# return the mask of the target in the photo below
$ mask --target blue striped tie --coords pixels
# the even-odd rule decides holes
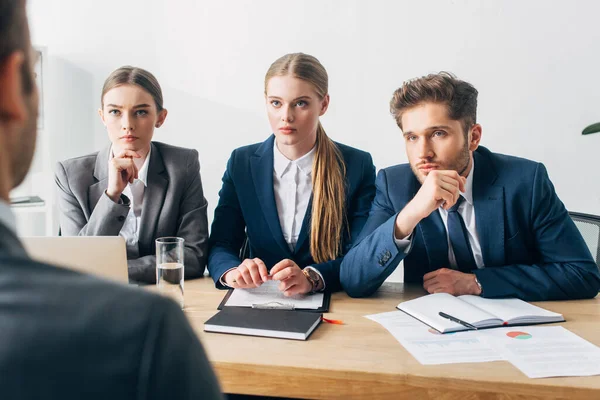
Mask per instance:
[[[455,257],[458,270],[462,272],[469,273],[474,269],[476,269],[476,265],[468,237],[468,232],[463,219],[458,210],[459,206],[465,200],[461,195],[455,205],[448,210],[448,217],[447,224],[450,240]]]

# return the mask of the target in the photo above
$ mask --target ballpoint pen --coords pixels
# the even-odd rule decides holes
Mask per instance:
[[[444,318],[448,319],[452,321],[460,324],[470,329],[478,330],[476,329],[479,329],[475,326],[450,315],[443,312],[439,312],[439,315]]]

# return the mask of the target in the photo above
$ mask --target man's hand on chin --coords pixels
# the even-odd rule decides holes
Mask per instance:
[[[476,282],[476,278],[474,274],[469,274],[446,268],[442,268],[426,274],[423,278],[424,279],[423,286],[428,293],[448,293],[455,296],[471,294],[474,295],[481,295],[481,290],[479,286]]]

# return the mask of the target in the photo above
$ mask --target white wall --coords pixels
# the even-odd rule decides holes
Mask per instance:
[[[153,71],[162,84],[169,115],[166,125],[156,132],[156,140],[196,148],[199,152],[210,219],[216,204],[221,177],[230,153],[237,146],[264,140],[270,133],[264,110],[263,77],[270,63],[285,53],[300,51],[317,56],[329,71],[332,103],[322,122],[331,138],[370,151],[378,168],[407,161],[401,136],[388,112],[389,96],[406,79],[445,69],[474,84],[480,90],[478,118],[484,129],[483,144],[495,151],[526,157],[544,162],[562,200],[570,210],[600,214],[600,181],[597,170],[600,134],[583,137],[580,131],[589,124],[600,120],[600,57],[598,53],[600,34],[597,25],[600,1],[491,1],[469,0],[439,1],[311,0],[301,2],[233,0],[207,1],[183,0],[105,0],[98,2],[75,0],[28,0],[34,43],[47,46],[49,52],[93,76],[89,98],[70,98],[72,104],[82,101],[90,104],[90,131],[72,133],[92,137],[96,149],[107,143],[105,132],[95,115],[103,80],[114,68],[127,63]]]

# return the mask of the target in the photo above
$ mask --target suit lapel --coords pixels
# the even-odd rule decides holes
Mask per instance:
[[[419,229],[422,238],[429,265],[418,265],[418,269],[427,268],[427,272],[436,270],[443,267],[449,267],[447,235],[446,230],[438,210],[435,210],[426,218],[420,221],[414,232],[418,235]],[[412,173],[411,177],[403,191],[403,192],[413,194],[404,200],[404,202],[398,210],[403,209],[415,196],[422,186]],[[422,264],[426,260],[411,260],[411,262],[415,262]]]
[[[87,218],[91,215],[92,211],[96,206],[100,198],[106,190],[108,185],[108,167],[109,153],[111,150],[111,146],[109,145],[102,150],[97,154],[94,172],[95,183],[88,188],[88,203]]]
[[[140,254],[151,254],[153,247],[153,241],[161,211],[163,206],[168,186],[168,180],[162,156],[157,147],[152,143],[152,149],[149,162],[147,180],[147,186],[144,193],[144,198],[142,207],[141,220],[139,232],[139,250]]]
[[[504,199],[504,186],[494,185],[498,175],[494,167],[485,152],[474,151],[475,174],[473,180],[473,200],[475,211],[477,231],[481,247],[484,264],[485,266],[498,265],[504,265],[505,261],[504,242],[504,212],[505,208]]]
[[[250,162],[252,178],[259,203],[270,230],[274,239],[287,256],[291,256],[290,252],[282,232],[275,201],[273,182],[273,162],[274,164],[273,154],[274,136],[271,136],[268,140],[263,143],[251,158]]]
[[[311,194],[309,201],[299,234],[297,243],[296,244],[294,252],[295,254],[299,252],[308,237],[310,230],[312,211],[313,195]]]

